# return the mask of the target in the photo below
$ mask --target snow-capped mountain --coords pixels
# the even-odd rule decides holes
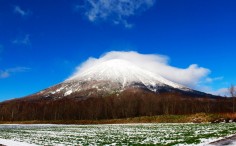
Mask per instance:
[[[137,66],[127,61],[119,59],[112,59],[114,60],[105,61],[99,64],[89,68],[80,73],[75,75],[63,82],[59,84],[44,90],[36,94],[38,96],[43,97],[60,98],[70,96],[76,97],[103,96],[113,94],[119,94],[123,91],[127,89],[138,88],[157,93],[164,91],[170,91],[191,92],[195,91],[181,85],[168,80],[157,74],[152,73]]]
[[[100,119],[112,119],[145,116],[150,116],[164,114],[184,114],[213,111],[212,112],[232,111],[226,108],[229,107],[231,102],[225,101],[225,99],[190,89],[166,79],[157,74],[152,73],[129,62],[124,60],[119,60],[112,60],[101,62],[91,67],[84,68],[70,78],[63,82],[32,95],[21,98],[11,100],[0,103],[0,116],[2,120],[14,121],[47,120],[77,120]]]

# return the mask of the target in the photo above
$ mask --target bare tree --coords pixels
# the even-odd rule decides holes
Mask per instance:
[[[233,112],[235,112],[235,104],[236,92],[236,88],[233,84],[229,87],[229,91],[231,98],[232,96],[233,108]]]

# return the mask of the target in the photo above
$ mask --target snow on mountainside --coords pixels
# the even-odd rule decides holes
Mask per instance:
[[[190,92],[194,90],[192,90],[183,86],[168,80],[164,78],[159,75],[145,70],[127,61],[119,59],[115,59],[103,62],[84,71],[79,74],[73,76],[67,80],[57,85],[37,93],[37,95],[45,97],[54,97],[59,98],[73,94],[78,96],[105,95],[115,93],[119,93],[123,91],[128,88],[141,88],[149,90],[155,92],[157,92],[162,89],[169,90],[178,90],[186,92]]]
[[[172,87],[181,89],[185,90],[186,88],[178,84],[177,84],[165,79],[159,75],[151,73],[151,72],[144,70],[133,64],[127,61],[119,59],[112,59],[114,60],[107,61],[100,64],[85,71],[78,75],[72,77],[72,78],[68,79],[68,81],[79,80],[89,81],[93,80],[102,81],[109,81],[118,82],[122,84],[123,88],[129,85],[134,82],[141,83],[147,86],[151,86],[160,85],[158,86],[168,85]]]

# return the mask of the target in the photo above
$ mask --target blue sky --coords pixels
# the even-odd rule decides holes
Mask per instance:
[[[203,79],[198,80],[199,90],[210,92],[217,92],[224,91],[232,83],[236,84],[235,72],[236,70],[236,61],[235,57],[236,51],[236,0],[230,0],[135,0],[126,1],[116,0],[113,1],[105,0],[25,0],[0,0],[0,101],[8,99],[27,95],[61,82],[74,73],[76,67],[91,56],[97,58],[106,52],[115,51],[135,51],[141,54],[161,54],[169,57],[168,65],[178,68],[186,69],[192,64],[196,64],[200,67],[204,67],[210,71]]]

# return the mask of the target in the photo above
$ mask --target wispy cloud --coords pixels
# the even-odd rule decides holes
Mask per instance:
[[[25,36],[17,38],[11,42],[14,44],[21,45],[31,46],[30,36],[31,35],[27,34]]]
[[[14,67],[16,68],[11,68],[3,70],[0,70],[0,79],[7,78],[11,76],[12,74],[21,72],[25,72],[29,70],[30,70],[30,68],[24,67]]]
[[[15,6],[14,9],[14,13],[21,15],[23,17],[27,16],[31,14],[31,11],[29,10],[24,10],[19,6]]]
[[[213,78],[207,77],[205,80],[206,83],[211,83],[215,81],[218,81],[223,80],[224,77],[217,77]]]
[[[94,22],[98,20],[106,20],[110,21],[115,24],[121,24],[125,26],[126,28],[130,28],[134,25],[127,21],[127,18],[135,15],[141,12],[145,11],[154,5],[155,1],[156,0],[84,0],[84,4],[82,5],[77,5],[76,8],[84,11],[85,16],[90,20],[88,21]]]

